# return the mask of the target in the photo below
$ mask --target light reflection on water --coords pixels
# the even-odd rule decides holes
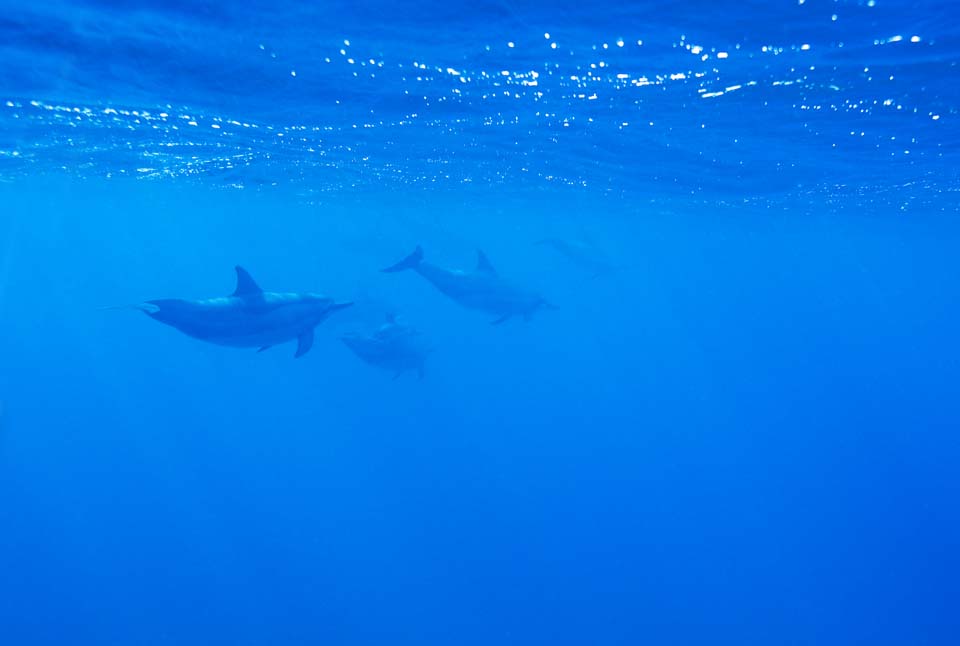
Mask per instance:
[[[943,71],[957,64],[937,39],[918,32],[864,34],[863,20],[836,9],[794,30],[792,43],[753,34],[733,40],[702,30],[698,36],[656,24],[603,38],[588,30],[557,29],[496,34],[479,31],[453,47],[451,33],[437,43],[373,38],[358,34],[303,49],[303,42],[243,41],[236,58],[251,62],[256,71],[180,91],[172,97],[145,77],[138,105],[126,99],[128,86],[107,87],[95,97],[19,95],[11,85],[0,107],[0,177],[55,171],[87,176],[198,177],[236,188],[301,182],[318,192],[360,185],[453,185],[468,183],[577,186],[609,192],[671,185],[690,195],[722,189],[748,197],[773,192],[833,191],[837,185],[871,185],[869,168],[897,164],[905,181],[950,191],[958,178],[950,159],[956,108],[944,91]],[[126,80],[152,72],[142,64],[117,57],[115,78]],[[858,19],[858,31],[836,31]],[[921,73],[932,77],[923,88]]]

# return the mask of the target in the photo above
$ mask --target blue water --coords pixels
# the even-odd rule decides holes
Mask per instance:
[[[0,2],[0,644],[7,645],[729,644],[948,645],[960,644],[960,341],[960,7],[930,0],[552,3],[94,1]],[[239,263],[268,291],[317,291],[356,305],[318,325],[313,349],[296,360],[292,341],[260,353],[196,341],[133,310],[103,308],[165,297],[204,298],[232,293]],[[557,306],[493,326],[491,315],[462,308],[412,273],[380,274],[419,244],[437,265],[472,270],[482,248],[499,273]],[[372,334],[392,312],[417,328],[432,347],[422,380],[364,364],[340,342],[344,333]],[[546,237],[586,246],[607,272],[536,243]]]

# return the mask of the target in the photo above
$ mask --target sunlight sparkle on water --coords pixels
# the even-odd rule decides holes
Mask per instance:
[[[758,85],[778,89],[789,109],[807,111],[821,110],[846,111],[867,115],[886,107],[885,114],[928,114],[927,125],[939,121],[944,107],[917,103],[910,105],[894,92],[884,92],[888,97],[845,96],[834,105],[829,101],[811,99],[808,95],[818,89],[849,93],[854,82],[836,78],[836,69],[826,65],[800,65],[794,57],[811,49],[840,49],[841,43],[826,44],[818,40],[785,45],[719,42],[691,43],[686,34],[662,43],[675,49],[674,54],[662,56],[660,48],[654,48],[655,56],[641,57],[637,50],[621,51],[628,42],[643,46],[644,40],[618,37],[604,43],[598,34],[592,42],[565,42],[564,57],[553,54],[558,48],[555,34],[540,32],[550,49],[541,51],[539,59],[523,60],[522,72],[517,69],[518,43],[509,40],[505,49],[477,44],[476,51],[447,57],[432,49],[413,49],[420,60],[411,65],[391,55],[389,50],[363,51],[363,44],[353,47],[348,39],[339,40],[328,52],[333,57],[338,48],[345,64],[311,68],[308,60],[290,57],[298,69],[287,68],[288,78],[317,80],[322,74],[333,87],[346,88],[348,83],[363,82],[368,74],[358,75],[352,70],[368,66],[377,67],[376,85],[388,88],[393,82],[397,96],[415,98],[429,112],[418,118],[408,112],[389,118],[368,118],[368,122],[344,126],[333,126],[336,117],[321,112],[303,117],[311,126],[276,125],[269,138],[287,136],[283,144],[287,152],[296,141],[300,150],[326,157],[324,163],[348,164],[357,160],[385,158],[384,150],[376,151],[383,142],[372,138],[362,143],[373,155],[354,156],[345,146],[339,151],[328,143],[321,145],[317,139],[303,138],[301,128],[330,134],[346,128],[388,131],[392,128],[430,128],[427,139],[463,133],[471,121],[503,127],[517,124],[528,115],[533,115],[543,127],[590,129],[600,137],[604,129],[625,131],[617,137],[631,137],[624,129],[630,122],[647,123],[645,118],[629,117],[625,110],[650,112],[649,116],[656,116],[657,105],[687,106],[692,98],[718,98],[738,90],[745,96],[738,101],[746,101],[758,91],[746,89]],[[217,169],[215,150],[223,151],[234,145],[238,146],[237,154],[250,155],[255,145],[241,141],[244,127],[252,138],[254,126],[234,120],[210,123],[220,118],[190,107],[190,115],[174,121],[179,124],[193,126],[190,142],[183,142],[173,131],[177,126],[166,120],[169,114],[132,110],[123,115],[118,108],[98,108],[94,119],[71,108],[58,109],[38,101],[34,106],[49,116],[12,114],[7,118],[60,119],[62,126],[75,127],[74,121],[82,118],[116,123],[116,127],[141,132],[150,129],[169,134],[170,139],[154,145],[173,149],[160,159],[151,160],[150,167],[166,168],[171,174],[198,174]],[[330,96],[328,105],[362,107],[366,92],[362,91],[355,96],[349,94]],[[609,118],[586,118],[578,104],[591,101],[610,110]],[[921,42],[921,37],[904,28],[907,35],[884,36],[875,43]],[[455,119],[446,119],[436,106],[454,103],[464,108]],[[649,86],[676,88],[670,96],[653,97]],[[773,109],[768,102],[759,101],[752,107],[760,117]],[[709,58],[727,61],[732,53],[743,48],[737,63],[710,63]],[[388,163],[394,174],[408,161],[393,159]],[[909,48],[892,45],[890,55],[905,55]],[[670,130],[680,127],[677,122],[662,125],[666,118],[656,122]],[[315,57],[317,63],[331,63],[331,56],[324,56]],[[910,155],[915,158],[926,153],[911,146]],[[190,159],[176,152],[192,146]],[[483,145],[479,139],[470,139],[471,146]],[[270,157],[269,143],[260,154]],[[603,61],[596,54],[611,51]],[[898,156],[906,154],[902,147],[895,150]],[[21,107],[11,101],[5,101],[8,107]],[[456,163],[452,157],[444,159],[443,163]],[[764,53],[762,65],[756,48]],[[347,58],[349,46],[356,56]],[[210,147],[210,153],[201,153],[205,145]],[[867,76],[863,82],[880,80]],[[725,110],[711,105],[708,110]],[[375,105],[378,117],[383,110]],[[127,172],[138,167],[131,164]],[[201,123],[210,127],[196,128]],[[532,134],[538,125],[527,131]],[[352,149],[360,147],[353,141]]]

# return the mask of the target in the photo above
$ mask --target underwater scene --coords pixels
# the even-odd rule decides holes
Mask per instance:
[[[213,0],[0,0],[0,646],[763,645],[954,646],[960,638],[960,4],[943,0],[551,1]]]

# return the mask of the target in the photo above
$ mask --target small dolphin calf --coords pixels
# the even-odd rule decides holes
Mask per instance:
[[[280,293],[264,292],[242,267],[236,266],[237,286],[230,296],[200,300],[164,299],[147,301],[135,306],[155,320],[171,326],[192,337],[215,344],[234,347],[257,347],[262,351],[274,345],[297,339],[298,345],[295,356],[304,356],[312,347],[315,327],[337,310],[349,307],[352,303],[334,303],[332,299],[314,293]]]
[[[399,262],[382,270],[386,274],[411,269],[423,277],[441,292],[464,307],[488,312],[498,317],[491,324],[500,324],[515,316],[522,316],[528,321],[535,311],[542,308],[556,309],[537,294],[518,287],[500,277],[483,252],[479,250],[476,271],[470,272],[442,268],[425,261],[422,248],[418,245],[414,252]]]
[[[347,334],[341,337],[342,341],[354,354],[367,363],[395,372],[394,380],[405,372],[416,370],[420,379],[424,378],[424,366],[427,355],[432,351],[419,331],[409,326],[399,324],[391,314],[385,323],[372,335]]]

